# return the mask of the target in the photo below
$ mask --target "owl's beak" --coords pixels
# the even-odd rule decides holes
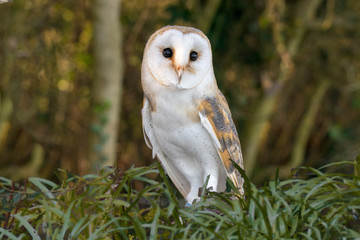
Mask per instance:
[[[178,76],[178,79],[179,85],[184,71],[184,67],[180,66],[177,66],[175,70]]]

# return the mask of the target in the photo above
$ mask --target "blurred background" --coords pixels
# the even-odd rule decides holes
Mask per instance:
[[[108,164],[107,157],[122,169],[152,164],[151,151],[145,144],[141,124],[142,93],[140,77],[141,60],[146,41],[154,31],[166,25],[184,25],[199,28],[208,36],[212,45],[214,67],[219,88],[227,98],[241,141],[247,173],[254,182],[259,184],[266,179],[273,178],[278,168],[281,177],[287,177],[292,168],[302,165],[317,167],[338,160],[354,160],[360,151],[360,0],[214,0],[129,0],[115,1],[109,11],[100,11],[103,0],[14,0],[0,5],[0,176],[9,177],[17,180],[31,176],[53,178],[55,169],[62,168],[77,174],[86,174]],[[118,91],[110,95],[114,100],[100,100],[99,86],[113,86],[103,82],[101,71],[110,74]],[[113,74],[101,64],[101,56],[103,52],[113,53],[121,59],[117,62],[119,71]],[[99,155],[106,147],[111,135],[117,136],[113,157]],[[102,133],[109,119],[110,110],[120,118],[109,133]],[[110,15],[116,18],[113,35],[100,32],[110,26],[104,20]],[[119,44],[119,50],[101,42],[112,41],[112,35]],[[111,101],[119,102],[115,110],[111,108]],[[96,40],[98,35],[104,39]]]

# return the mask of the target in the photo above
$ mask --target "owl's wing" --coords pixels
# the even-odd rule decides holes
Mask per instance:
[[[243,169],[244,169],[242,155],[239,138],[226,100],[222,93],[218,90],[217,96],[207,98],[201,102],[198,109],[200,118],[202,124],[209,133],[214,143],[217,147],[218,153],[222,161],[228,176],[234,184],[239,190],[242,196],[244,195],[243,188],[243,180],[238,171],[235,169],[231,159]]]
[[[156,155],[157,156],[165,170],[167,174],[180,192],[185,198],[190,190],[190,185],[189,183],[171,162],[161,149],[161,147],[155,137],[152,125],[152,121],[151,114],[152,108],[149,100],[145,97],[144,99],[142,112],[142,123],[144,138],[147,145],[152,151],[152,156],[154,159]]]

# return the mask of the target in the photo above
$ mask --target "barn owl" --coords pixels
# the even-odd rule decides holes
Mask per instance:
[[[243,196],[243,180],[233,165],[230,158],[243,168],[243,162],[239,139],[225,98],[218,88],[213,70],[211,45],[207,37],[198,29],[180,26],[166,26],[156,31],[149,39],[146,45],[143,57],[141,75],[142,86],[144,93],[144,100],[142,112],[142,124],[145,141],[148,147],[152,149],[153,157],[157,156],[169,177],[189,204],[199,199],[199,188],[203,186],[209,175],[207,187],[217,192],[223,192],[226,188],[226,180],[228,176]]]

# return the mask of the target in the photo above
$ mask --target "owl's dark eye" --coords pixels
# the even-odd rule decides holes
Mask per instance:
[[[190,60],[192,61],[196,61],[198,57],[198,53],[194,51],[193,50],[190,54]]]
[[[169,48],[165,48],[163,51],[163,56],[166,58],[171,58],[173,54],[172,50]]]

